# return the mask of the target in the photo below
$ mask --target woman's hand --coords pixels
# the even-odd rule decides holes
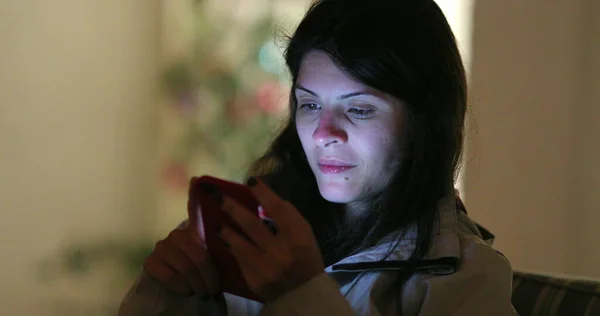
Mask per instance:
[[[292,204],[281,199],[263,183],[252,178],[247,182],[250,188],[266,213],[273,221],[277,229],[277,233],[273,234],[262,221],[231,198],[223,195],[222,208],[240,227],[246,237],[239,234],[232,227],[223,226],[220,233],[221,237],[229,246],[231,252],[239,263],[245,279],[249,287],[257,295],[267,302],[273,301],[279,296],[303,284],[324,271],[324,265],[320,251],[310,226]]]
[[[175,293],[182,295],[190,295],[194,294],[201,297],[219,292],[217,273],[210,258],[203,240],[202,225],[198,212],[188,212],[188,221],[185,226],[174,230],[164,239],[156,243],[155,250],[145,259],[144,268],[147,274],[151,276],[165,287]]]

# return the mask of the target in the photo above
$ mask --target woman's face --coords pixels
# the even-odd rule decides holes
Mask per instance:
[[[398,168],[401,158],[400,139],[404,136],[405,124],[404,106],[399,100],[354,80],[341,71],[325,53],[315,50],[305,56],[300,68],[295,89],[295,95],[297,103],[296,118],[296,128],[310,166],[316,178],[321,195],[328,201],[339,203],[361,202],[370,198],[384,189]]]

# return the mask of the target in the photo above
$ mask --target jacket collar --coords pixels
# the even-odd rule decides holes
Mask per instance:
[[[412,227],[407,230],[396,245],[396,241],[402,232],[400,231],[392,233],[383,238],[378,244],[359,253],[345,258],[338,262],[326,268],[325,271],[330,273],[339,272],[355,272],[375,270],[387,270],[408,269],[425,270],[433,274],[450,274],[455,272],[460,262],[461,252],[459,237],[459,233],[473,234],[491,243],[493,236],[486,230],[469,219],[459,198],[451,195],[441,200],[439,204],[439,217],[435,224],[434,235],[431,247],[428,253],[422,260],[410,262],[409,258],[416,245],[416,227]],[[393,250],[387,258],[384,257],[393,247]]]

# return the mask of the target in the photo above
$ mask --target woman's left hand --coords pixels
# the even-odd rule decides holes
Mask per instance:
[[[267,185],[252,177],[247,183],[261,206],[276,225],[277,233],[275,234],[264,225],[261,219],[255,216],[241,205],[227,196],[223,196],[222,208],[232,220],[238,224],[247,238],[239,234],[231,227],[223,226],[220,233],[221,237],[229,246],[231,252],[238,262],[248,286],[254,293],[267,302],[271,302],[281,295],[303,284],[324,271],[324,265],[320,251],[310,225],[302,216],[292,204],[279,198]]]

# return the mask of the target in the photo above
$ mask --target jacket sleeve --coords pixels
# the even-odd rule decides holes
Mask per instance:
[[[471,243],[463,251],[460,268],[455,273],[448,275],[414,274],[405,284],[402,296],[402,311],[404,315],[432,316],[437,315],[483,315],[496,316],[517,315],[511,304],[512,286],[512,269],[509,262],[505,258],[488,245],[477,243]]]
[[[309,316],[326,315],[337,316],[356,315],[346,298],[341,294],[337,282],[325,273],[324,273],[307,282],[295,289],[283,295],[273,302],[265,306],[261,312],[261,316],[285,316],[289,315],[300,316],[306,315]]]
[[[498,316],[517,315],[511,304],[512,270],[507,260],[488,245],[473,243],[463,253],[463,260],[458,271],[450,275],[435,275],[423,273],[415,273],[404,285],[402,291],[397,291],[390,287],[389,293],[376,293],[367,288],[356,288],[357,293],[350,295],[351,304],[340,292],[339,286],[330,276],[323,274],[315,278],[296,289],[285,294],[277,300],[263,308],[261,315],[266,316],[282,315],[307,316],[323,315],[342,316],[350,315],[391,316],[403,315],[408,316],[469,315],[483,315]],[[395,295],[396,299],[383,299],[383,296],[389,298]],[[356,287],[362,287],[359,281]]]
[[[142,272],[134,284],[125,296],[120,305],[117,316],[168,316],[172,315],[183,316],[215,316],[226,315],[226,308],[224,299],[202,300],[195,296],[181,296],[171,292],[166,289],[144,272]]]

